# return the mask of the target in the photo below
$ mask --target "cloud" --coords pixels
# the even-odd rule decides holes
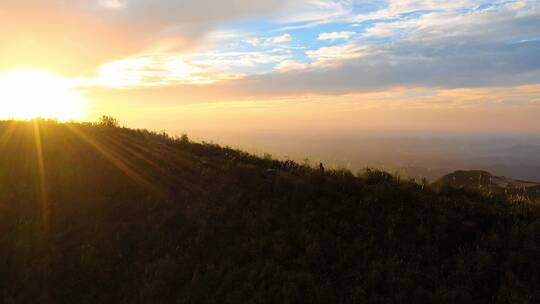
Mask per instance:
[[[393,47],[370,47],[360,52],[354,51],[348,55],[352,59],[344,60],[336,57],[334,52],[328,51],[321,52],[328,55],[313,57],[320,63],[313,68],[285,73],[250,76],[238,81],[237,87],[250,91],[254,94],[299,94],[303,93],[332,94],[379,90],[399,86],[417,86],[455,88],[465,87],[505,86],[540,83],[540,60],[537,55],[540,51],[540,42],[524,45],[520,44],[492,50],[488,54],[475,50],[475,46],[468,46],[446,52],[429,49],[414,48],[414,45],[404,44]],[[485,48],[488,46],[478,46],[478,48]]]
[[[147,87],[156,87],[183,84],[198,85],[215,83],[215,82],[239,78],[243,75],[216,70],[211,66],[194,64],[183,58],[178,56],[164,55],[157,55],[153,56],[145,56],[125,59],[113,62],[103,65],[100,69],[96,85],[114,88]]]
[[[313,25],[332,22],[339,19],[342,19],[347,16],[352,12],[354,1],[350,0],[306,0],[304,1],[290,2],[288,12],[283,16],[277,19],[280,23],[310,23]]]
[[[269,38],[265,40],[265,44],[267,45],[278,44],[284,43],[292,41],[292,38],[290,34],[285,34],[278,36]]]
[[[356,32],[345,31],[343,32],[337,32],[323,33],[319,34],[318,40],[333,40],[331,41],[338,40],[347,40],[356,34]]]
[[[435,39],[447,42],[453,40],[470,40],[474,37],[481,40],[499,40],[510,39],[514,40],[529,37],[538,37],[538,28],[534,28],[539,22],[533,20],[540,15],[540,6],[532,1],[525,0],[507,2],[497,5],[493,5],[483,9],[472,9],[465,12],[466,6],[455,10],[446,10],[438,9],[434,11],[428,11],[415,18],[401,18],[394,20],[375,23],[366,30],[363,36],[372,37],[384,37],[398,35],[403,35],[406,40],[426,41]],[[531,23],[525,25],[530,19]],[[429,5],[423,8],[427,10]]]
[[[251,37],[247,39],[244,40],[245,43],[249,44],[254,47],[272,48],[277,46],[282,47],[284,43],[285,44],[292,41],[293,39],[291,35],[287,33],[280,35],[266,38],[262,38],[258,36]]]
[[[386,22],[376,23],[365,31],[362,36],[365,37],[376,37],[378,38],[395,36],[401,34],[405,31],[415,29],[418,21],[399,21],[397,22]]]
[[[316,50],[308,51],[307,50],[306,55],[312,60],[312,64],[316,66],[326,66],[337,65],[349,60],[362,57],[367,54],[364,52],[368,49],[366,46],[362,46],[356,43],[348,43],[340,45],[326,47],[322,47]]]
[[[0,69],[8,69],[23,66],[51,69],[64,74],[75,75],[91,73],[104,63],[150,50],[171,50],[187,52],[205,45],[208,34],[227,21],[273,15],[291,2],[283,0],[267,0],[255,1],[247,0],[221,1],[208,0],[188,1],[158,0],[149,1],[141,0],[78,0],[68,1],[0,0]]]
[[[234,52],[212,52],[183,56],[189,59],[192,63],[200,66],[217,67],[223,70],[225,70],[237,67],[254,67],[260,64],[270,64],[280,62],[289,58],[289,54],[280,50],[278,52],[272,53],[254,51]]]
[[[301,62],[293,60],[287,60],[280,62],[276,67],[277,70],[281,72],[287,72],[293,70],[300,70],[305,69],[309,67],[309,65],[303,62]]]
[[[253,68],[257,66],[287,62],[290,56],[287,52],[279,51],[269,53],[253,51],[235,52],[231,51],[227,52],[217,51],[191,54],[165,53],[147,54],[110,62],[100,67],[98,79],[92,84],[113,88],[153,87],[183,85],[203,85],[232,80],[239,80],[247,75],[239,70],[247,68]]]
[[[190,1],[156,0],[151,2],[140,0],[78,0],[68,1],[0,0],[0,69],[16,68],[22,65],[50,68],[79,76],[99,72],[101,80],[121,86],[140,85],[145,82],[150,86],[226,82],[240,89],[254,92],[299,93],[352,92],[400,86],[434,86],[439,87],[510,85],[539,82],[540,5],[537,0],[492,1],[460,0],[452,1],[432,0],[424,1],[402,0],[377,1],[335,0],[242,0],[224,1],[208,0]],[[303,32],[283,32],[286,27],[314,27],[332,22],[333,33],[315,29]],[[341,41],[335,45],[320,47],[321,43],[305,40],[304,32],[321,41]]]
[[[507,86],[540,83],[540,8],[538,1],[519,1],[495,3],[486,7],[478,7],[465,12],[457,8],[472,7],[471,2],[463,1],[456,4],[442,5],[440,10],[426,12],[414,17],[375,23],[367,28],[362,38],[351,40],[343,44],[306,51],[305,55],[309,58],[309,68],[300,69],[288,68],[284,74],[250,76],[242,79],[239,85],[260,93],[291,94],[295,92],[329,94],[376,90],[398,86],[415,86],[455,88],[464,87]],[[398,7],[401,12],[426,8],[412,1]],[[376,38],[389,38],[390,43],[369,43],[364,40],[369,37]],[[427,2],[427,8],[434,8],[438,2]]]
[[[128,3],[128,1],[126,0],[100,0],[99,3],[101,6],[112,9],[121,9],[125,7]]]
[[[251,37],[245,40],[245,42],[253,46],[259,46],[261,44],[261,40],[260,37],[256,36],[255,37]]]
[[[447,5],[450,11],[427,11],[414,17],[374,23],[358,36],[341,44],[305,50],[282,44],[292,41],[290,33],[264,38],[246,35],[244,41],[255,47],[263,47],[258,51],[218,49],[190,54],[179,54],[161,57],[173,61],[180,59],[188,66],[186,76],[167,76],[172,73],[166,68],[155,69],[155,62],[150,64],[151,68],[130,68],[131,73],[124,73],[129,77],[138,70],[153,70],[153,77],[143,78],[152,83],[159,84],[159,70],[168,84],[173,85],[175,81],[184,84],[190,84],[189,76],[194,78],[193,83],[213,83],[221,81],[234,82],[233,87],[257,94],[273,93],[277,94],[310,93],[342,93],[375,90],[397,86],[454,87],[476,87],[500,85],[514,85],[540,82],[540,59],[536,54],[540,53],[540,40],[533,39],[540,34],[540,10],[528,1],[512,2],[466,12],[454,11],[454,5]],[[346,37],[355,32],[320,33],[319,38],[328,39]],[[400,7],[399,12],[423,8],[414,1]],[[392,43],[369,43],[365,38],[389,38]],[[428,2],[426,7],[434,6],[436,2]],[[274,66],[261,71],[260,66]]]
[[[451,1],[439,0],[427,0],[423,1],[409,0],[386,0],[385,3],[385,7],[366,14],[359,14],[350,20],[351,22],[356,23],[372,20],[381,20],[398,19],[407,14],[424,11],[447,11],[456,10],[465,11],[477,8],[482,4],[493,2],[494,1],[462,0]]]

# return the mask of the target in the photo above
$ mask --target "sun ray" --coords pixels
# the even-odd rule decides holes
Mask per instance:
[[[70,124],[67,124],[68,129],[81,139],[88,144],[98,152],[110,162],[119,169],[136,183],[150,191],[154,194],[161,198],[166,198],[166,191],[165,191],[147,179],[141,174],[139,173],[131,166],[125,161],[121,160],[117,153],[101,144],[97,141],[93,139],[81,130],[75,126]]]
[[[124,153],[133,156],[138,159],[142,161],[149,166],[164,176],[167,177],[166,180],[176,182],[172,186],[176,188],[181,188],[187,191],[196,191],[203,196],[207,193],[203,189],[193,183],[189,184],[186,180],[182,180],[181,178],[170,173],[162,166],[161,166],[155,161],[145,156],[144,153],[145,152],[151,155],[154,155],[148,148],[141,145],[132,141],[124,140],[120,137],[121,138],[113,138],[112,136],[108,136],[109,144]],[[130,147],[131,145],[135,146],[143,152],[136,151],[135,148]]]
[[[1,152],[3,147],[9,142],[14,132],[16,127],[16,123],[14,121],[10,121],[6,123],[8,124],[8,125],[5,130],[0,136],[0,152]]]
[[[45,235],[47,235],[50,227],[50,207],[48,199],[47,186],[45,170],[45,164],[43,154],[43,149],[39,124],[38,120],[33,120],[33,125],[36,154],[37,159],[40,197],[41,210],[43,229]]]

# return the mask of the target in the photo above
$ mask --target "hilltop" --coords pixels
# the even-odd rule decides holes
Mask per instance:
[[[322,170],[293,162],[275,160],[212,144],[191,142],[187,136],[174,138],[162,133],[122,128],[111,118],[98,123],[58,123],[50,121],[0,122],[0,302],[13,303],[534,303],[539,301],[540,243],[540,210],[537,205],[444,184],[433,186],[400,179],[382,171],[368,170],[356,175],[346,170]]]

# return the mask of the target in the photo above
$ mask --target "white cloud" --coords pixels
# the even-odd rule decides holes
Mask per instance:
[[[424,1],[408,0],[387,0],[387,5],[385,8],[366,14],[360,14],[351,20],[354,22],[361,22],[369,20],[383,20],[400,18],[404,14],[422,11],[431,11],[429,10],[438,11],[461,10],[473,9],[484,3],[488,3],[491,1],[479,0],[456,0],[452,1],[442,0],[428,0]]]
[[[318,40],[347,40],[356,34],[355,32],[343,31],[345,32],[338,32],[322,33],[319,35]]]
[[[403,41],[418,41],[425,43],[429,41],[440,40],[445,43],[452,40],[471,41],[489,40],[498,41],[505,39],[510,39],[514,40],[520,37],[537,37],[540,33],[531,22],[519,22],[518,19],[534,16],[540,16],[540,5],[537,1],[523,0],[519,1],[495,3],[485,9],[472,9],[464,12],[463,7],[456,4],[443,6],[449,8],[448,10],[441,9],[423,14],[419,17],[407,19],[403,18],[396,21],[376,23],[367,29],[363,36],[368,37],[386,37],[400,35]],[[427,6],[432,5],[437,1],[428,1]],[[463,5],[470,2],[465,1],[457,1]]]
[[[248,52],[232,51],[228,52],[218,51],[213,51],[189,54],[163,54],[159,53],[142,55],[111,62],[102,66],[99,71],[99,76],[96,82],[106,87],[117,88],[124,88],[141,86],[166,86],[188,84],[196,85],[201,84],[208,84],[243,78],[245,73],[238,72],[238,68],[252,68],[262,65],[281,63],[288,61],[290,56],[284,49],[273,53],[261,52]]]
[[[188,58],[178,55],[149,55],[130,58],[116,61],[106,64],[100,68],[97,83],[105,87],[118,88],[166,86],[170,85],[187,84],[197,85],[202,84],[209,84],[229,80],[242,78],[243,74],[218,70],[215,65],[211,65],[191,62]]]
[[[540,30],[540,2],[531,0],[491,2],[479,8],[479,2],[458,1],[458,4],[442,4],[440,9],[391,20],[377,22],[367,29],[363,36],[380,37],[392,37],[391,43],[362,44],[355,38],[341,45],[325,47],[305,52],[311,62],[307,68],[296,69],[298,73],[278,73],[261,77],[247,76],[246,82],[255,89],[267,92],[301,92],[305,93],[320,92],[352,92],[360,90],[374,90],[398,86],[406,87],[411,86],[440,87],[454,88],[459,87],[508,86],[540,83]],[[285,71],[294,69],[294,62],[287,62],[281,68]],[[408,9],[422,8],[410,0]],[[429,1],[427,5],[433,5],[436,1]],[[472,9],[455,8],[464,7]]]
[[[126,0],[100,0],[99,3],[101,6],[112,9],[121,9],[126,7],[128,3],[128,1]]]
[[[283,47],[286,43],[290,42],[293,40],[291,35],[287,33],[279,36],[270,37],[265,39],[262,40],[262,42],[260,38],[258,42],[256,40],[254,41],[252,40],[251,42],[257,42],[257,44],[250,43],[254,46],[261,46],[265,48],[269,48],[279,46]]]
[[[288,54],[282,52],[275,54],[263,52],[241,52],[239,51],[235,52],[210,52],[185,56],[193,65],[211,67],[221,70],[226,70],[241,67],[255,67],[258,65],[270,64],[283,61],[289,58]]]
[[[245,42],[253,46],[259,46],[261,42],[261,39],[257,36],[253,37],[252,37],[245,40]]]
[[[281,62],[276,66],[276,70],[280,72],[286,72],[296,70],[301,70],[305,69],[309,67],[309,65],[305,63],[293,60],[286,60]]]
[[[288,42],[292,41],[292,38],[290,34],[284,34],[280,36],[273,37],[266,39],[265,43],[270,44],[279,44]]]
[[[237,40],[242,39],[250,35],[247,34],[247,33],[239,31],[230,30],[228,31],[214,31],[207,35],[207,39],[214,42],[221,42],[226,41]]]
[[[287,23],[300,23],[307,22],[317,24],[331,22],[338,19],[342,19],[347,16],[352,12],[353,0],[304,0],[302,1],[294,1],[289,7],[288,13],[285,16],[278,19],[280,22]]]
[[[392,22],[382,22],[376,23],[372,26],[366,29],[362,36],[367,37],[388,37],[400,34],[408,30],[411,30],[417,28],[419,24],[417,19],[413,20],[408,20]]]
[[[341,64],[343,61],[358,58],[368,54],[365,52],[369,49],[365,46],[360,46],[355,42],[352,42],[341,45],[327,47],[323,47],[313,51],[307,51],[306,54],[313,62],[313,66],[332,66]]]

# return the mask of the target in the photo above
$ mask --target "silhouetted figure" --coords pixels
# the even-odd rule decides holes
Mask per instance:
[[[325,168],[323,164],[321,162],[319,165],[320,171],[323,175],[325,172]]]

